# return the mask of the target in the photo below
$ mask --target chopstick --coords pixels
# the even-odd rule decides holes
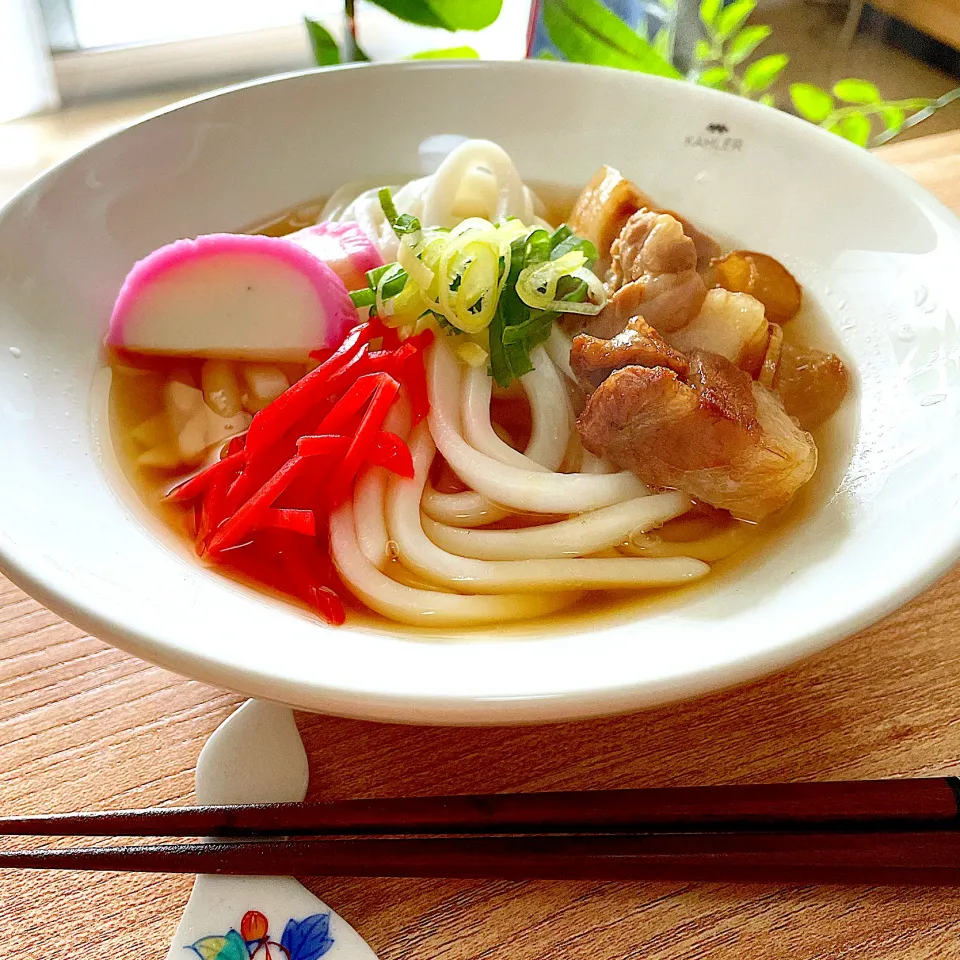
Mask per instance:
[[[960,886],[960,780],[951,777],[926,779],[356,800],[325,803],[180,808],[0,818],[0,834],[61,836],[224,837],[195,843],[0,851],[0,868],[48,869],[253,875],[422,877],[536,879],[766,881],[796,883],[914,883]]]
[[[891,780],[582,791],[353,800],[315,803],[171,808],[0,818],[0,835],[210,837],[327,836],[522,833],[604,833],[721,830],[771,830],[791,832],[841,830],[880,831],[898,829],[924,830],[960,827],[960,778],[949,777]]]
[[[691,881],[959,885],[960,881],[960,833],[905,832],[877,834],[737,833],[618,836],[491,837],[209,842],[197,844],[0,853],[0,867],[171,873],[209,873],[254,876],[352,876],[491,879]]]

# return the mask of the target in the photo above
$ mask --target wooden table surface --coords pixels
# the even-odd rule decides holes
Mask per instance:
[[[313,797],[334,798],[470,791],[502,791],[912,776],[954,773],[960,761],[960,574],[960,570],[879,625],[780,675],[702,700],[627,717],[541,728],[499,729],[407,728],[304,715],[298,718],[311,760]],[[879,958],[960,958],[960,890],[661,883],[537,883],[347,879],[317,881],[312,888],[367,938],[382,960],[615,960]],[[0,581],[0,810],[9,813],[190,803],[194,765],[204,740],[242,699],[150,666],[111,648],[64,622],[5,581]],[[191,887],[192,877],[9,873],[0,876],[0,959],[107,957],[126,960],[163,957]],[[960,132],[886,148],[884,155],[960,211]]]

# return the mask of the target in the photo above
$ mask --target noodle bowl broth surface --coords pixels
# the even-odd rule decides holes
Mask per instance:
[[[586,593],[561,612],[497,626],[504,639],[583,630],[587,622],[612,624],[640,620],[647,614],[676,608],[705,592],[724,591],[773,552],[782,549],[799,525],[835,494],[852,450],[856,424],[849,395],[837,413],[813,433],[820,459],[815,476],[785,509],[758,524],[738,524],[745,532],[742,546],[730,555],[711,563],[709,575],[688,585],[626,591],[600,590]],[[134,439],[137,427],[162,411],[164,385],[174,378],[201,384],[201,359],[110,354],[106,360],[111,372],[107,394],[109,437],[124,490],[135,499],[156,533],[181,552],[193,554],[192,509],[163,501],[167,491],[193,473],[142,466],[137,462],[143,448]],[[823,313],[807,293],[801,312],[784,327],[784,341],[835,351],[837,342]],[[365,630],[396,632],[427,638],[451,634],[450,630],[402,624],[373,612],[344,590],[349,626]],[[248,231],[280,237],[314,223],[326,204],[326,198],[315,198],[244,228]],[[564,222],[581,187],[531,181],[530,186],[542,202],[541,216],[554,225]],[[682,516],[659,530],[665,540],[696,538],[729,528],[709,515],[705,521]],[[494,398],[493,411],[503,414],[501,436],[518,447],[530,424],[522,422],[525,403]],[[296,601],[219,563],[209,568],[284,604],[299,606]],[[492,524],[488,530],[523,526],[523,516]],[[284,372],[291,383],[305,372],[307,368],[284,364]],[[417,578],[392,559],[400,580],[416,585]],[[460,627],[454,632],[465,635],[485,628]],[[719,235],[724,251],[736,246]],[[433,477],[442,473],[435,463]],[[540,515],[539,522],[556,519]]]

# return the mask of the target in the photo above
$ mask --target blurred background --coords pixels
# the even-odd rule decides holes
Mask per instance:
[[[552,44],[543,23],[528,36],[528,22],[560,17],[588,31],[599,0],[456,0],[458,12],[493,8],[493,22],[479,30],[452,30],[406,22],[452,8],[449,0],[197,0],[0,0],[0,200],[48,164],[138,115],[184,97],[230,83],[340,59],[394,59],[434,51],[496,59],[570,55],[570,49]],[[836,92],[836,82],[853,76],[867,83],[833,105],[860,104],[874,126],[866,131],[872,143],[894,135],[906,138],[960,128],[960,100],[953,102],[960,80],[960,0],[725,0],[601,0],[689,79],[741,93],[798,113],[794,84]],[[762,42],[768,75],[752,94],[737,71],[738,55]],[[808,97],[801,115],[841,132],[832,115],[821,117]],[[910,126],[909,117],[923,111],[923,122]]]

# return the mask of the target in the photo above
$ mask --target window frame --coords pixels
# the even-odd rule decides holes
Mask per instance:
[[[240,81],[313,66],[308,37],[302,23],[247,32],[165,42],[96,49],[77,49],[52,54],[52,62],[62,101],[67,103],[129,95],[165,88],[185,88],[217,83]]]

